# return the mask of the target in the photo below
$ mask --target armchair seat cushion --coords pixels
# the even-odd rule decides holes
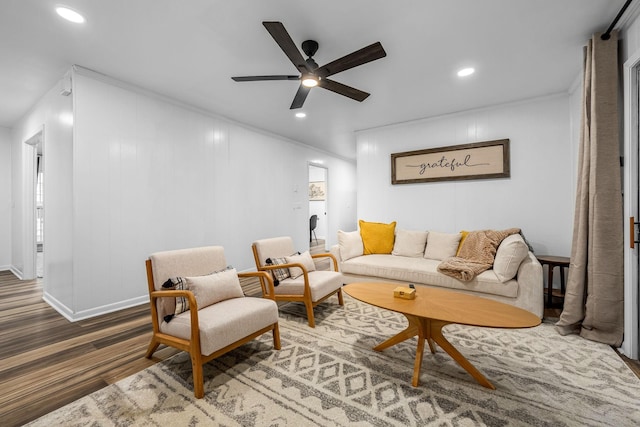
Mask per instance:
[[[206,356],[249,335],[278,321],[278,308],[275,301],[268,299],[248,297],[242,297],[225,300],[198,310],[200,335],[201,353]],[[176,316],[168,323],[163,321],[160,325],[161,332],[185,339],[190,339],[190,310]]]
[[[343,284],[343,278],[341,273],[332,271],[317,270],[309,273],[308,272],[309,284],[311,291],[311,298],[313,302],[319,301],[327,295],[340,288]],[[294,278],[289,278],[281,281],[279,286],[275,288],[275,295],[302,295],[304,292],[304,275]]]

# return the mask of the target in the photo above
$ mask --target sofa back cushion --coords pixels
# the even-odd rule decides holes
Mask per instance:
[[[359,219],[360,232],[362,237],[364,250],[364,255],[373,254],[391,254],[394,244],[394,239],[396,222],[395,221],[388,224],[383,223],[367,222]]]
[[[412,231],[399,229],[396,233],[394,246],[393,248],[392,255],[419,258],[423,256],[427,241],[428,231]]]
[[[456,256],[461,236],[460,232],[455,234],[430,231],[428,234],[427,242],[424,254],[424,258],[428,259],[441,260],[451,257]]]
[[[358,256],[362,256],[364,252],[363,241],[361,235],[359,231],[346,232],[339,230],[337,234],[341,260],[344,261]]]
[[[514,278],[518,271],[521,262],[527,257],[529,250],[528,246],[520,234],[516,233],[505,238],[498,247],[495,257],[493,267],[494,272],[500,281],[504,283]]]

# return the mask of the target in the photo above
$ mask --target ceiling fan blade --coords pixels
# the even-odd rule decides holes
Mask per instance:
[[[320,77],[327,77],[332,75],[355,67],[381,58],[385,57],[386,53],[383,48],[380,42],[377,42],[338,59],[318,68],[314,73]]]
[[[301,76],[293,75],[266,75],[262,76],[248,76],[232,77],[233,80],[237,82],[256,81],[284,80],[299,80]]]
[[[301,84],[298,90],[290,107],[290,109],[297,109],[302,107],[310,91],[310,88],[306,87]]]
[[[331,91],[358,101],[361,102],[367,98],[370,94],[368,93],[329,79],[320,79],[318,86]]]
[[[301,73],[311,71],[307,65],[305,60],[281,22],[272,22],[264,21],[263,25],[271,35],[276,42],[294,65]]]

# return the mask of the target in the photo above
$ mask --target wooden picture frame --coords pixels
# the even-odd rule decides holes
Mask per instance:
[[[391,178],[392,184],[401,184],[431,182],[454,180],[466,180],[500,178],[510,178],[510,162],[509,139],[498,140],[404,152],[391,154]]]

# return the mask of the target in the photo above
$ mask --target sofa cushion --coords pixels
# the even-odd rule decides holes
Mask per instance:
[[[363,243],[361,235],[359,231],[345,232],[339,229],[338,233],[338,242],[340,253],[340,258],[343,260],[347,260],[357,256],[361,256],[364,252]]]
[[[455,234],[430,231],[428,237],[424,255],[424,259],[443,260],[456,255],[461,237],[461,233],[455,233]]]
[[[528,254],[529,250],[528,246],[520,234],[512,234],[503,240],[498,247],[494,260],[493,269],[496,275],[501,282],[505,282],[514,278],[518,271],[519,266]]]
[[[393,251],[396,221],[395,221],[388,224],[359,220],[360,232],[362,237],[364,250],[364,255],[373,254],[389,254]]]
[[[308,273],[316,270],[314,262],[308,250],[298,255],[294,255],[285,257],[287,263],[299,263],[304,266]],[[292,279],[296,278],[303,275],[303,270],[298,267],[290,267],[289,272]]]
[[[424,253],[427,240],[428,232],[426,231],[412,231],[399,229],[396,233],[394,246],[393,248],[392,255],[398,256],[417,257],[422,257]]]
[[[186,277],[187,288],[194,294],[199,310],[208,306],[228,299],[242,297],[244,296],[235,268],[229,269],[204,276]]]
[[[341,263],[341,271],[345,274],[352,274],[362,276],[369,276],[396,281],[437,286],[454,290],[456,289],[503,296],[513,298],[518,297],[518,283],[515,279],[503,283],[498,280],[493,270],[484,271],[469,282],[464,282],[437,272],[437,267],[440,261],[431,259],[404,257],[389,255],[374,254],[374,255],[357,257]]]

